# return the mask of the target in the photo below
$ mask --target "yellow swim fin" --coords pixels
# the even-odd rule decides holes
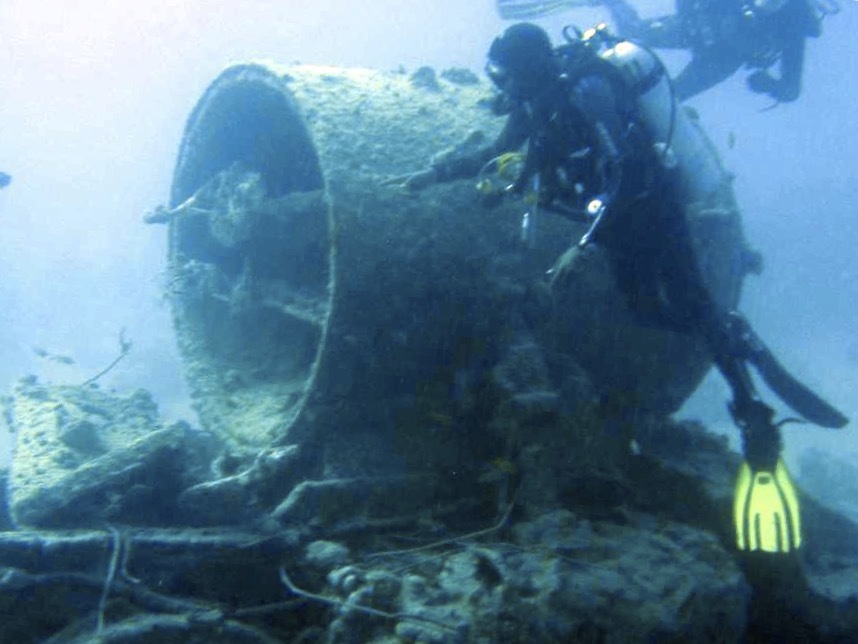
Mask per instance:
[[[759,551],[774,553],[787,553],[800,547],[802,541],[800,510],[797,494],[784,463],[779,459],[774,471],[753,471],[747,462],[742,463],[737,480],[734,499],[734,520],[736,529],[737,545],[740,550]]]

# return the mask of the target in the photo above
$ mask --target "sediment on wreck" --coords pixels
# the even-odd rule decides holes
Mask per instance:
[[[243,449],[254,450],[273,442],[320,446],[325,477],[437,469],[460,462],[464,452],[482,458],[463,430],[464,416],[481,404],[477,398],[529,291],[576,232],[570,223],[558,218],[543,218],[538,242],[529,248],[520,242],[521,203],[482,210],[471,181],[433,188],[418,196],[380,185],[388,177],[423,167],[437,151],[465,142],[472,146],[495,135],[500,124],[485,108],[486,86],[437,80],[430,88],[403,74],[303,66],[283,68],[250,64],[229,68],[211,84],[189,119],[173,179],[170,232],[170,282],[175,324],[190,386],[203,425]]]
[[[498,124],[481,106],[483,87],[451,83],[424,70],[412,77],[359,70],[238,65],[214,81],[189,120],[174,179],[172,204],[157,216],[170,222],[170,293],[182,352],[205,430],[162,422],[148,393],[110,394],[93,385],[57,387],[26,379],[7,402],[6,416],[19,441],[8,486],[9,516],[0,541],[0,641],[390,642],[753,641],[788,614],[810,626],[808,641],[852,641],[856,526],[807,500],[805,553],[813,592],[779,595],[760,611],[729,544],[729,504],[737,458],[724,441],[694,424],[624,416],[626,404],[665,410],[683,399],[709,360],[656,335],[639,339],[596,304],[615,293],[599,262],[578,265],[564,288],[546,283],[545,268],[579,256],[564,252],[584,232],[564,220],[541,216],[532,246],[520,243],[521,202],[480,209],[469,181],[409,196],[378,185],[384,178],[419,167],[439,148],[491,136]],[[728,184],[727,203],[701,204],[716,228],[697,227],[705,264],[727,276],[713,288],[729,302],[736,294],[730,262],[739,230]],[[606,468],[616,427],[632,423],[640,449],[620,476]],[[668,365],[686,358],[696,371],[659,380],[672,391],[648,385],[657,359]],[[388,474],[437,472],[456,493]],[[635,395],[611,400],[619,373]],[[623,348],[600,358],[611,337]]]
[[[357,69],[243,64],[226,69],[207,89],[188,120],[173,178],[170,225],[170,284],[175,322],[190,387],[204,427],[250,450],[276,442],[320,445],[326,476],[350,476],[370,471],[435,470],[469,461],[500,457],[499,448],[481,449],[471,435],[491,372],[515,346],[532,341],[553,353],[537,392],[568,390],[589,379],[573,396],[622,396],[645,408],[671,412],[688,396],[708,368],[709,358],[695,342],[668,333],[638,328],[623,310],[605,267],[586,262],[574,284],[543,298],[547,271],[584,231],[581,225],[541,212],[530,244],[522,244],[520,227],[524,204],[510,200],[493,209],[481,209],[472,181],[461,181],[409,195],[381,184],[385,179],[423,167],[434,154],[457,145],[478,145],[496,135],[502,120],[490,114],[486,84],[441,78]],[[736,209],[716,209],[727,226],[698,229],[709,272],[731,272],[742,241]],[[734,302],[738,295],[738,279],[714,279],[715,296]]]
[[[148,396],[107,394],[93,387],[55,387],[27,381],[13,397],[13,427],[35,445],[18,453],[8,495],[14,517],[38,522],[38,530],[20,528],[0,534],[0,640],[13,642],[314,641],[539,642],[576,641],[750,641],[788,641],[798,626],[808,642],[855,642],[854,581],[858,558],[856,525],[808,498],[804,504],[807,532],[803,554],[809,585],[800,592],[802,576],[780,575],[785,584],[758,606],[733,552],[714,534],[728,527],[729,502],[738,455],[727,451],[727,441],[692,423],[653,426],[639,436],[643,452],[628,475],[632,485],[622,506],[609,512],[557,507],[525,518],[514,503],[500,518],[483,522],[473,518],[474,499],[464,499],[458,510],[415,512],[388,521],[354,520],[357,483],[330,482],[344,502],[305,505],[302,517],[283,526],[272,520],[246,520],[243,525],[191,528],[195,521],[223,511],[222,500],[195,494],[195,502],[178,512],[176,490],[205,477],[205,437],[177,427],[168,452],[162,453],[161,424]],[[38,493],[44,469],[66,463],[53,493]],[[702,526],[701,514],[718,514]],[[325,521],[333,513],[341,522]]]

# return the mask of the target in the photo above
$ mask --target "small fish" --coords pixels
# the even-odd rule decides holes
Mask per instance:
[[[485,462],[481,469],[481,474],[478,478],[478,481],[483,484],[500,484],[503,486],[507,485],[510,479],[518,474],[518,469],[515,463],[504,457],[497,457],[488,462]]]
[[[433,411],[428,414],[429,419],[438,425],[444,428],[450,428],[453,424],[453,419],[452,415],[446,412],[437,411]]]
[[[74,358],[65,355],[52,353],[41,347],[37,346],[31,346],[32,350],[36,356],[58,364],[71,365],[75,364]]]
[[[8,174],[4,172],[0,172],[0,188],[4,188],[10,184],[12,177]]]
[[[569,9],[593,5],[591,0],[496,0],[496,7],[501,18],[507,20],[527,20],[554,14]]]
[[[728,134],[727,141],[727,147],[732,150],[735,146],[736,142],[736,135],[734,131],[730,131]]]
[[[506,458],[498,457],[491,461],[492,466],[501,473],[507,475],[514,475],[517,473],[517,469],[516,465]]]

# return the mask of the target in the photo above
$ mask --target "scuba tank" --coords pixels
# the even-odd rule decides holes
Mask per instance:
[[[660,59],[648,48],[631,41],[614,38],[601,25],[582,34],[581,39],[591,47],[595,43],[600,60],[610,65],[625,90],[632,95],[638,122],[645,130],[659,159],[665,168],[672,170],[680,202],[687,203],[703,200],[722,187],[727,178],[716,151],[702,131],[692,112],[678,103],[668,73]]]

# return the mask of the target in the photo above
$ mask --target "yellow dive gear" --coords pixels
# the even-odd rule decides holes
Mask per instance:
[[[801,546],[801,523],[799,503],[796,491],[782,460],[778,459],[774,472],[764,470],[754,471],[746,461],[741,464],[736,485],[734,501],[734,517],[738,549],[743,550],[776,553],[787,553]]]
[[[523,169],[526,158],[525,153],[516,151],[502,154],[490,160],[479,172],[476,186],[478,191],[484,195],[492,195],[504,193],[515,183]]]

